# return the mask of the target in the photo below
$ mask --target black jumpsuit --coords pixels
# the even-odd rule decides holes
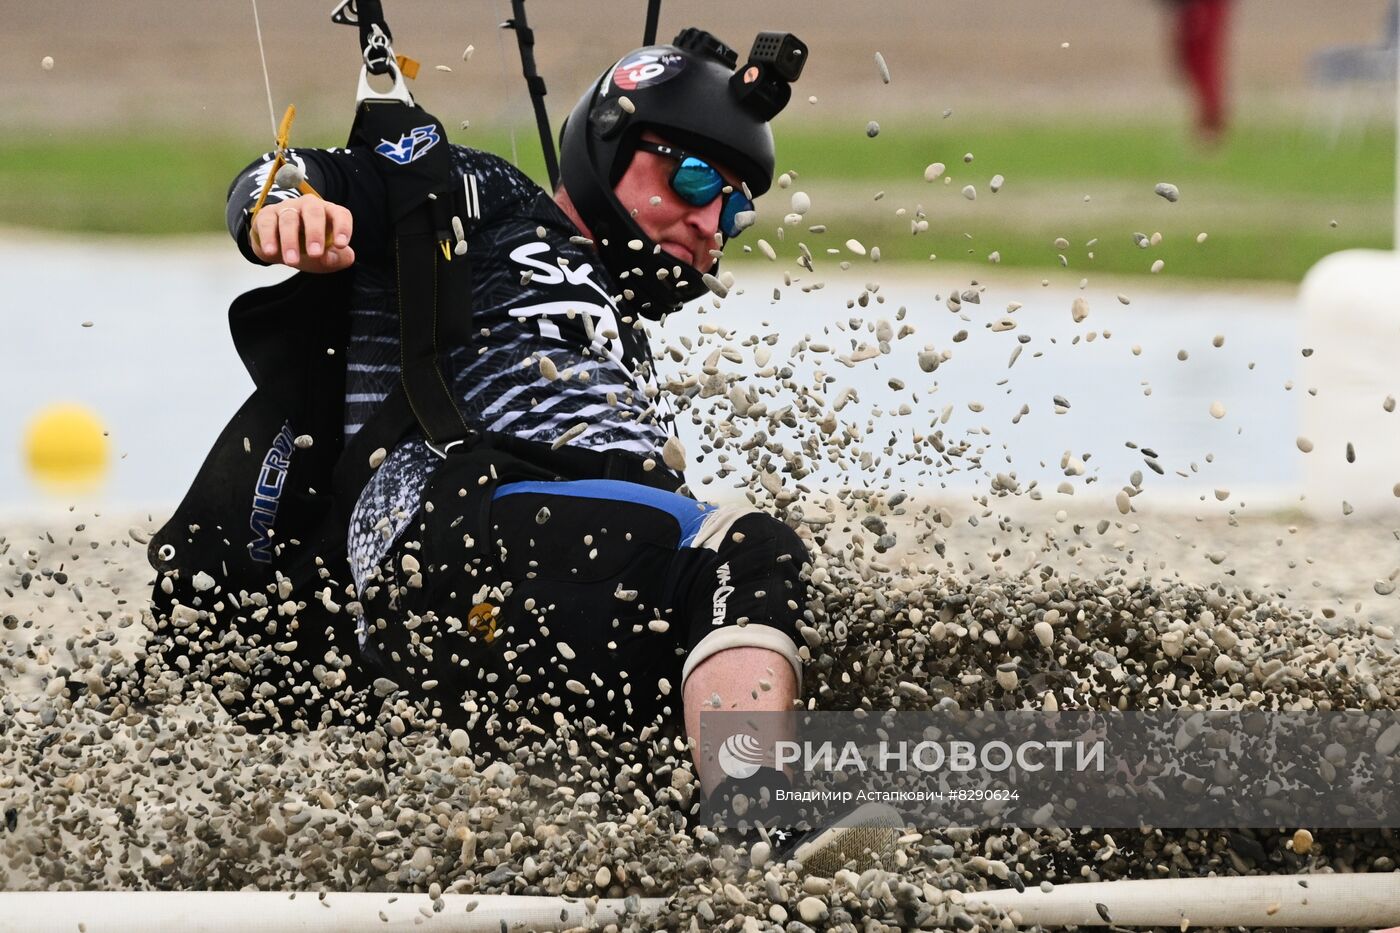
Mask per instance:
[[[482,733],[505,731],[520,714],[537,723],[591,718],[618,733],[636,733],[678,718],[683,681],[697,663],[725,647],[756,646],[779,651],[802,679],[795,638],[806,600],[803,544],[785,524],[748,508],[720,508],[646,486],[609,480],[506,484],[497,489],[490,508],[490,542],[472,541],[452,507],[463,491],[416,433],[390,451],[359,496],[346,534],[358,600],[359,639],[366,664],[439,708],[438,719]],[[473,344],[446,353],[443,366],[463,416],[470,426],[551,445],[572,429],[568,445],[650,458],[663,471],[661,448],[674,429],[656,380],[649,346],[609,272],[548,194],[500,157],[454,145],[453,166],[468,179],[477,217],[467,244],[473,259]],[[345,433],[351,439],[399,380],[398,324],[383,191],[368,148],[293,151],[315,189],[353,212],[355,257],[345,393]],[[229,228],[249,260],[248,214],[272,162],[267,155],[234,179],[228,202]],[[558,372],[553,380],[542,375],[542,358]],[[274,188],[274,199],[298,196]]]

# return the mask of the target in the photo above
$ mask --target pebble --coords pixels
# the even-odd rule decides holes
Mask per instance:
[[[678,438],[670,436],[663,446],[662,454],[665,465],[676,472],[681,472],[685,470],[687,461],[686,452],[684,447]]]
[[[962,194],[967,200],[976,200],[976,190],[974,186],[969,184],[963,187]]]
[[[41,60],[41,68],[46,71],[52,70],[54,66],[54,58],[51,56],[44,56]]]
[[[999,192],[1004,185],[1005,180],[1003,175],[999,174],[992,175],[989,185],[989,188],[994,194]]]
[[[866,135],[871,138],[878,136],[880,129],[879,123],[875,121],[870,121],[866,127]]]
[[[1313,835],[1306,829],[1297,829],[1293,835],[1291,840],[1293,852],[1298,855],[1307,855],[1311,852],[1314,840]]]
[[[566,445],[570,442],[584,433],[589,426],[587,422],[579,422],[570,427],[551,443],[551,449],[556,450]]]
[[[1312,441],[1306,437],[1302,436],[1298,436],[1296,440],[1296,447],[1303,453],[1309,453],[1313,451],[1314,445]]]
[[[1156,184],[1154,191],[1157,195],[1170,202],[1174,203],[1179,200],[1179,190],[1177,186],[1173,184],[1164,182]]]
[[[881,79],[884,84],[889,84],[891,80],[890,72],[884,57],[881,53],[877,51],[874,57]]]
[[[1073,299],[1071,310],[1072,312],[1072,318],[1075,323],[1082,323],[1089,315],[1089,306],[1087,300],[1082,297],[1077,297]]]
[[[826,903],[820,898],[813,896],[807,896],[800,900],[798,906],[798,914],[802,921],[809,924],[816,923],[826,919],[829,914]]]
[[[924,178],[926,182],[933,182],[942,176],[947,168],[943,162],[932,162],[924,169]]]
[[[1226,414],[1225,406],[1220,401],[1213,401],[1210,406],[1210,415],[1216,419],[1222,419]]]

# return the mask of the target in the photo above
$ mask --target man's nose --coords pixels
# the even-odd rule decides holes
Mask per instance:
[[[697,234],[700,238],[708,240],[713,238],[719,228],[724,198],[720,195],[704,206],[691,206],[685,217],[686,222]]]

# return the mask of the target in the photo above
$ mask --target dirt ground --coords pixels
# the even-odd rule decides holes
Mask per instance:
[[[814,94],[819,102],[806,112],[835,121],[931,117],[950,108],[964,116],[1177,113],[1185,106],[1168,58],[1167,4],[1161,0],[884,0],[870,5],[821,0],[754,3],[750,0],[669,1],[660,19],[662,39],[691,23],[710,27],[742,51],[759,29],[792,29],[811,45],[812,65],[800,83],[798,100]],[[173,4],[156,0],[95,4],[89,0],[3,1],[7,54],[0,59],[0,80],[7,91],[0,126],[30,132],[140,126],[263,134],[269,121],[251,4],[243,2]],[[526,132],[531,121],[512,36],[494,28],[509,15],[507,1],[390,3],[387,7],[399,51],[420,58],[426,66],[418,81],[418,95],[446,120],[470,119],[477,126],[511,124]],[[1238,113],[1314,112],[1320,105],[1307,73],[1309,58],[1324,47],[1378,42],[1388,0],[1239,0],[1235,3],[1230,67]],[[355,33],[328,21],[330,1],[260,0],[259,8],[276,110],[295,101],[305,126],[338,127],[346,122],[355,79]],[[641,0],[602,4],[533,0],[526,9],[538,34],[537,59],[551,89],[551,113],[556,127],[584,83],[640,39],[645,6]],[[872,56],[881,51],[894,78],[884,87]],[[55,60],[51,71],[40,67],[45,55]],[[476,46],[470,61],[463,61],[463,49]]]

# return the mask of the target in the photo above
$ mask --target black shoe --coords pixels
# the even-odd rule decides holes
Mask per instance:
[[[893,869],[896,843],[903,832],[903,820],[896,809],[884,804],[872,802],[864,804],[844,815],[833,824],[806,831],[775,829],[768,830],[776,861],[796,860],[801,863],[803,874],[830,877],[843,868],[862,873],[871,868]]]

